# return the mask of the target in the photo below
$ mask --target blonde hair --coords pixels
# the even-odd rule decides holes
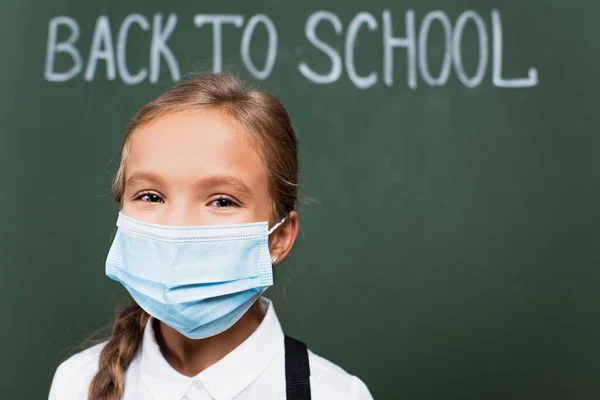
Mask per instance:
[[[217,109],[226,113],[238,121],[262,157],[269,175],[269,189],[273,203],[272,220],[281,219],[295,209],[298,198],[298,187],[299,181],[296,137],[286,110],[278,99],[270,93],[245,88],[239,80],[228,74],[206,74],[180,83],[139,110],[129,125],[124,138],[120,165],[113,183],[113,194],[118,203],[122,201],[125,183],[125,167],[132,135],[141,128],[167,114],[193,111],[208,107]],[[140,341],[149,316],[135,301],[131,301],[115,319],[110,338],[100,354],[98,370],[89,387],[88,398],[92,400],[118,400],[123,396],[125,385],[125,372],[134,355]]]

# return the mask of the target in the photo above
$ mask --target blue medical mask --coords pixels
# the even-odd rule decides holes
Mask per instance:
[[[216,335],[228,329],[238,321],[267,288],[273,284],[272,266],[268,244],[268,236],[284,222],[285,218],[268,231],[268,222],[228,225],[191,227],[165,226],[141,222],[119,213],[117,223],[118,229],[106,260],[106,275],[124,286],[141,308],[154,317],[191,339],[200,339]]]

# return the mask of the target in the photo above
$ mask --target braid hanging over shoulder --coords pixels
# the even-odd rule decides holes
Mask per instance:
[[[88,400],[118,400],[123,396],[125,385],[125,371],[131,361],[140,342],[149,316],[133,299],[120,313],[115,320],[112,330],[112,335],[100,354],[98,371],[90,384],[88,395]]]

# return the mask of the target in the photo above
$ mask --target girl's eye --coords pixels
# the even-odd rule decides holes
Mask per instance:
[[[155,203],[164,203],[163,199],[158,195],[153,193],[142,193],[135,197],[137,198],[134,199],[139,200],[144,202]]]
[[[211,206],[220,208],[229,207],[233,207],[237,206],[237,203],[236,203],[230,199],[222,197],[220,198],[215,200],[210,203]]]

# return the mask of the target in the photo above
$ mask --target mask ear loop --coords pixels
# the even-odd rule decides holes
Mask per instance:
[[[286,216],[279,222],[272,227],[268,232],[268,236],[285,222],[287,218],[287,216]],[[278,259],[278,257],[276,256],[272,256],[271,259],[271,263],[272,265],[276,263]]]
[[[287,218],[287,216],[281,220],[281,221],[276,224],[268,231],[268,235],[269,235],[273,232],[285,222]]]

